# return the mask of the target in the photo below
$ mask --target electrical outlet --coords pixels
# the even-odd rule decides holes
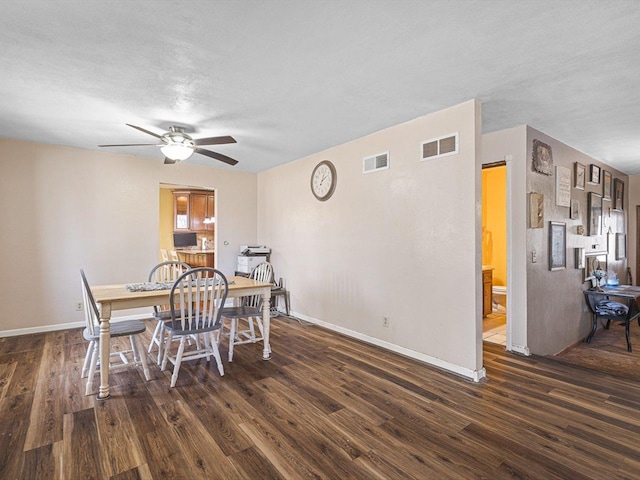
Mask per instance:
[[[83,309],[83,303],[81,301],[77,301],[79,302],[76,302],[76,311],[82,311]]]
[[[536,263],[537,261],[537,251],[533,250],[532,252],[531,261],[532,263]]]
[[[383,327],[387,327],[388,329],[389,325],[389,318],[385,316],[383,318]]]

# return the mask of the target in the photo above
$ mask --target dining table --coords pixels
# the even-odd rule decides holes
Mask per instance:
[[[101,400],[106,399],[110,396],[109,383],[110,327],[112,311],[169,304],[170,289],[139,291],[131,291],[125,287],[129,284],[95,285],[91,289],[95,300],[100,306],[100,386],[97,398]],[[271,283],[258,281],[240,276],[227,277],[229,285],[227,298],[238,299],[245,296],[260,295],[262,299],[263,345],[262,359],[268,361],[271,357],[271,349],[269,340],[270,332],[270,313]]]

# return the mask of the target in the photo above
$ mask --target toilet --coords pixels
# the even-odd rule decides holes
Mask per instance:
[[[492,286],[493,305],[492,307],[493,313],[506,313],[507,299],[507,286]]]

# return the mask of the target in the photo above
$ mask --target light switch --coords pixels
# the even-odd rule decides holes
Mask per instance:
[[[531,259],[532,263],[536,263],[537,261],[537,251],[533,250],[532,252]]]

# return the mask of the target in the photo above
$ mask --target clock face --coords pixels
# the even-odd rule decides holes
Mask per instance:
[[[312,192],[317,199],[321,201],[324,201],[330,198],[335,189],[337,179],[335,167],[330,161],[321,161],[314,169],[311,178],[311,188]]]

